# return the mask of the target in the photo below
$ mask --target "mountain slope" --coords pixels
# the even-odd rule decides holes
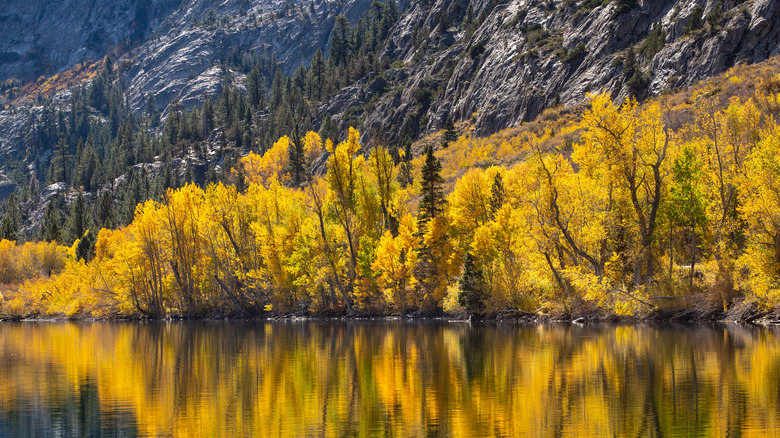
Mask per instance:
[[[403,63],[403,67],[386,73],[386,89],[399,91],[382,97],[368,91],[372,83],[366,79],[360,90],[346,89],[325,107],[325,111],[334,115],[342,114],[352,105],[360,105],[366,110],[362,120],[366,133],[381,127],[409,124],[413,133],[429,133],[442,128],[448,116],[457,121],[473,118],[478,136],[534,119],[544,109],[560,102],[569,105],[584,102],[589,92],[608,91],[619,102],[631,93],[643,97],[686,86],[723,71],[736,64],[759,62],[780,52],[780,30],[772,24],[780,21],[780,5],[770,0],[746,2],[705,2],[700,23],[687,30],[700,3],[692,0],[648,2],[631,6],[629,2],[615,1],[590,9],[587,2],[538,2],[517,0],[495,6],[487,2],[472,2],[474,21],[469,23],[463,6],[455,2],[440,0],[433,3],[419,2],[413,5],[396,26],[383,55]],[[655,22],[661,25],[661,43],[649,48],[648,37]],[[635,52],[637,62],[630,72],[624,62],[629,47]],[[446,13],[450,24],[443,32],[440,17]],[[430,104],[414,98],[430,93]],[[414,40],[420,32],[430,32],[426,38]],[[631,83],[635,72],[639,80]]]
[[[136,203],[160,195],[184,181],[229,181],[232,163],[249,152],[264,153],[284,134],[295,139],[312,129],[337,142],[351,125],[360,128],[365,145],[384,144],[394,151],[441,130],[449,120],[477,138],[530,121],[551,107],[573,107],[585,101],[589,93],[607,91],[616,103],[631,95],[642,99],[686,86],[737,65],[758,62],[780,52],[780,4],[770,0],[699,2],[694,0],[638,1],[526,1],[445,0],[389,3],[361,0],[331,2],[216,0],[114,2],[110,5],[84,0],[69,0],[61,3],[13,1],[3,13],[0,78],[24,79],[41,71],[60,72],[35,87],[6,82],[0,94],[0,190],[0,199],[14,192],[25,201],[24,225],[28,238],[39,231],[46,204],[60,191],[71,201],[83,190],[91,203],[101,192],[122,205],[121,224],[131,220]],[[86,59],[106,56],[112,63],[81,64]],[[315,169],[322,171],[326,160],[322,156]]]

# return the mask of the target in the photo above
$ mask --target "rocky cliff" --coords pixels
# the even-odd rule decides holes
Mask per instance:
[[[440,129],[448,117],[458,121],[472,119],[478,134],[485,134],[532,119],[549,105],[582,103],[589,92],[607,90],[618,100],[633,94],[643,97],[688,84],[720,72],[737,63],[757,62],[780,52],[780,4],[774,0],[730,1],[671,0],[638,2],[634,0],[594,1],[473,0],[432,0],[398,4],[403,13],[381,51],[393,68],[378,75],[371,73],[320,106],[315,118],[321,121],[327,113],[344,126],[346,113],[358,114],[365,132],[384,131],[395,140],[403,129],[415,136]],[[335,17],[343,14],[353,23],[371,8],[370,0],[311,1],[193,0],[189,1],[149,0],[106,2],[75,0],[56,2],[12,0],[0,15],[4,37],[0,42],[0,78],[26,78],[43,72],[60,70],[89,58],[99,58],[118,43],[135,41],[123,77],[127,99],[133,109],[141,112],[145,96],[152,94],[161,110],[174,98],[190,106],[219,93],[224,72],[219,66],[228,58],[256,54],[275,58],[289,75],[298,65],[307,65],[318,48],[328,51]],[[635,52],[637,62],[629,67],[638,74],[628,74],[624,63],[629,47]],[[661,31],[651,36],[654,24]]]
[[[179,0],[122,0],[108,1],[86,0],[5,0],[0,11],[0,82],[12,78],[19,80],[35,79],[40,75],[50,75],[89,59],[99,59],[120,44],[131,44],[143,41],[155,32],[161,23],[179,4]]]
[[[641,98],[688,85],[738,64],[761,61],[780,52],[780,2],[772,0],[665,0],[661,1],[527,0],[426,0],[409,3],[398,1],[400,17],[376,52],[387,68],[369,69],[365,75],[321,102],[313,102],[312,124],[316,127],[329,115],[343,133],[348,124],[359,124],[366,138],[380,132],[391,142],[407,134],[414,139],[442,128],[448,118],[472,123],[478,136],[533,119],[549,106],[581,104],[590,92],[607,91],[618,101],[631,94]],[[87,59],[99,59],[107,53],[122,54],[117,63],[126,101],[137,114],[143,112],[147,96],[151,95],[162,112],[173,99],[191,107],[219,94],[226,75],[237,60],[255,55],[272,59],[289,75],[300,65],[308,66],[316,49],[330,50],[336,16],[344,16],[353,24],[372,9],[372,0],[307,1],[299,0],[126,0],[100,3],[94,0],[28,1],[10,0],[0,12],[0,79],[15,78],[21,80],[47,72],[57,72]],[[25,123],[29,113],[40,115],[39,105],[25,108],[9,108],[0,112],[0,149],[4,154],[25,149]],[[68,92],[53,97],[67,113]],[[235,73],[233,83],[241,84],[241,73]],[[106,120],[96,115],[95,123]]]
[[[383,55],[397,61],[398,68],[388,71],[382,78],[368,78],[342,92],[321,109],[337,119],[351,107],[358,106],[363,110],[362,123],[365,131],[407,126],[416,135],[441,129],[449,116],[456,121],[472,119],[479,136],[535,118],[545,108],[559,104],[569,105],[584,102],[589,92],[608,91],[618,101],[633,93],[641,98],[688,85],[723,71],[736,64],[758,62],[780,53],[780,3],[772,0],[736,1],[710,1],[680,0],[632,2],[618,1],[600,3],[571,1],[551,2],[516,0],[505,3],[473,2],[469,18],[463,3],[439,0],[432,3],[418,2],[410,8],[397,25]],[[625,63],[630,48],[637,62],[629,66]]]

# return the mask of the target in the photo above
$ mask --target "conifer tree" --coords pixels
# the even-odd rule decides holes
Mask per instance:
[[[86,232],[80,239],[78,244],[76,248],[76,258],[79,260],[83,260],[88,262],[91,260],[94,253],[94,246],[96,242],[96,238],[94,234],[90,232]]]
[[[624,61],[624,71],[623,69],[624,78],[628,80],[636,73],[637,65],[636,56],[632,46],[627,49],[626,55]]]
[[[476,262],[474,257],[469,250],[465,256],[463,273],[459,283],[458,303],[469,313],[476,313],[484,310],[484,300],[485,296],[483,272]]]
[[[430,220],[440,215],[443,211],[445,203],[443,188],[444,180],[441,175],[442,164],[434,154],[433,145],[428,145],[426,152],[426,157],[425,162],[421,170],[422,188],[422,199],[420,203],[420,210],[418,216],[421,230]]]
[[[490,203],[491,213],[494,214],[499,210],[500,210],[503,205],[506,194],[501,173],[497,172],[494,179],[491,189],[491,194]]]
[[[99,227],[110,229],[116,227],[116,223],[112,195],[107,191],[105,190],[100,193],[95,210],[95,218]]]
[[[455,129],[454,123],[450,117],[448,117],[445,124],[445,130],[444,134],[442,138],[441,147],[444,148],[448,147],[450,144],[457,140],[457,133]]]
[[[304,149],[303,140],[298,123],[296,124],[293,132],[293,137],[290,142],[288,148],[288,156],[289,160],[288,169],[295,187],[299,187],[303,181],[303,178],[306,173],[306,167]]]
[[[347,63],[349,51],[349,24],[346,17],[340,15],[336,17],[330,55],[330,59],[335,66],[341,66]]]
[[[80,191],[71,208],[71,212],[68,223],[68,236],[67,234],[66,244],[71,244],[76,240],[81,238],[88,229],[88,218],[86,202],[82,193]]]
[[[68,167],[71,160],[71,156],[68,151],[68,146],[65,140],[65,135],[59,137],[60,138],[56,146],[51,166],[51,178],[53,182],[61,181],[68,185]]]
[[[261,74],[258,67],[256,65],[246,77],[246,87],[248,100],[251,107],[256,108],[260,105],[261,97],[264,93]]]
[[[22,221],[20,207],[16,196],[12,192],[6,201],[4,210],[5,212],[1,222],[0,223],[0,239],[6,239],[12,241],[17,241],[19,238],[19,232]]]
[[[55,199],[52,199],[48,204],[45,213],[41,232],[43,241],[56,242],[61,242],[62,236],[61,224],[62,220],[60,210],[56,204]]]
[[[398,181],[403,189],[404,188],[413,183],[412,173],[413,167],[412,160],[413,156],[411,148],[412,144],[411,138],[406,134],[401,140],[399,147],[400,169],[399,167]]]

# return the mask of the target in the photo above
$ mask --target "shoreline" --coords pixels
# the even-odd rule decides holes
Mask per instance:
[[[385,315],[368,313],[342,314],[292,313],[257,315],[220,315],[216,314],[199,316],[169,316],[161,318],[136,317],[93,317],[75,316],[16,317],[0,315],[0,322],[177,322],[200,321],[308,321],[335,322],[360,321],[410,321],[460,323],[535,325],[556,323],[589,324],[697,323],[723,323],[746,324],[766,327],[780,325],[780,307],[764,312],[751,304],[743,305],[739,304],[725,311],[708,307],[684,307],[668,309],[654,309],[638,315],[619,315],[611,313],[591,312],[575,312],[571,313],[557,312],[544,313],[523,311],[511,309],[489,314],[447,314],[443,312],[432,312],[401,315]]]

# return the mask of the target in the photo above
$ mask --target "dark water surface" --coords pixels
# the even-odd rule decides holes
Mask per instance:
[[[732,325],[673,326],[545,325],[527,327],[406,322],[342,322],[29,323],[0,323],[0,437],[41,436],[393,436],[780,436],[780,330]]]

